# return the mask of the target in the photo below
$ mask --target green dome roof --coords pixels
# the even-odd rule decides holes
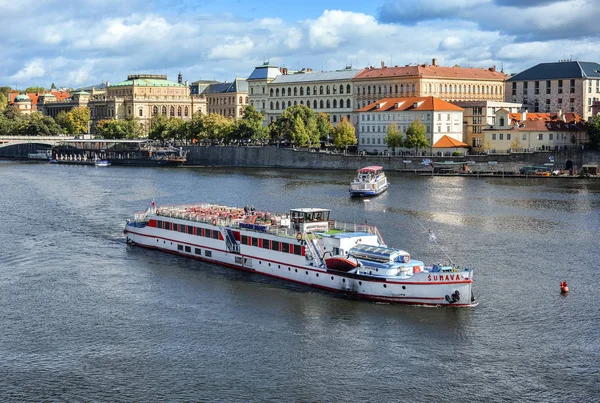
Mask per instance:
[[[31,99],[25,94],[19,94],[21,95],[16,96],[15,101],[16,102],[31,102]]]

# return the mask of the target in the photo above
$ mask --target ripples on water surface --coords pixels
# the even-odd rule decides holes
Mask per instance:
[[[387,193],[367,201],[349,199],[347,191],[353,172],[277,170],[105,168],[4,163],[0,165],[0,371],[0,401],[216,401],[597,401],[600,391],[599,239],[600,219],[600,182],[572,180],[485,180],[389,174],[392,185]],[[147,207],[153,197],[159,204],[208,202],[284,211],[292,207],[314,206],[331,208],[336,219],[377,224],[389,245],[401,246],[425,261],[444,261],[444,253],[428,242],[421,225],[434,231],[443,249],[459,264],[474,267],[479,306],[473,309],[418,308],[352,301],[334,295],[183,258],[125,246],[122,231],[125,218]],[[559,281],[568,280],[571,292],[566,298],[559,295]]]

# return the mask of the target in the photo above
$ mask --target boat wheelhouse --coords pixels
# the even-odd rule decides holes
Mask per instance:
[[[177,254],[330,291],[338,292],[354,297],[383,302],[428,305],[474,306],[472,292],[473,270],[452,265],[426,265],[421,261],[413,259],[406,251],[387,246],[376,226],[331,220],[330,210],[317,208],[295,208],[286,213],[274,213],[263,211],[248,211],[242,208],[208,204],[164,206],[158,207],[153,203],[146,211],[137,213],[127,221],[124,231],[128,244]]]
[[[350,197],[357,197],[374,196],[384,192],[389,187],[389,183],[381,166],[369,166],[360,169],[357,171],[357,175],[351,183],[350,186]]]

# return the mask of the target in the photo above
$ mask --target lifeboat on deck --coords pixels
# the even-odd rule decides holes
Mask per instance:
[[[352,257],[340,256],[334,256],[325,258],[325,264],[328,270],[332,270],[346,272],[350,271],[354,269],[358,266],[358,261]]]

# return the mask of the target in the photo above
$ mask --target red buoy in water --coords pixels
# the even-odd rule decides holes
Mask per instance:
[[[561,293],[564,294],[568,293],[569,291],[566,280],[565,282],[564,280],[560,285],[561,289]]]

